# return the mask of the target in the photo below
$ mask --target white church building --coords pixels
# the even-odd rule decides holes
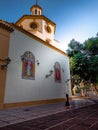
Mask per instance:
[[[52,21],[43,15],[42,14],[42,9],[38,4],[34,5],[30,8],[31,14],[29,15],[25,15],[18,20],[15,24],[11,23],[9,23],[6,21],[0,20],[0,109],[4,109],[9,108],[26,106],[35,105],[46,104],[50,103],[61,102],[65,100],[65,93],[69,94],[70,99],[71,97],[71,91],[70,76],[69,59],[67,55],[61,48],[61,44],[56,40],[54,38],[56,28],[56,24]]]

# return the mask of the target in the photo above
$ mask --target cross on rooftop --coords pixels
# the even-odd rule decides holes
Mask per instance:
[[[38,0],[36,0],[36,6],[38,4]]]

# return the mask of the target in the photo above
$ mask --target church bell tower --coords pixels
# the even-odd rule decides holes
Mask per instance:
[[[42,8],[38,5],[38,0],[36,0],[36,4],[31,7],[30,10],[31,14],[29,15],[25,15],[20,18],[16,23],[16,25],[22,28],[32,34],[36,36],[45,41],[48,41],[50,43],[54,40],[54,36],[56,27],[56,24],[49,19],[43,15],[42,14],[42,10],[43,12]]]

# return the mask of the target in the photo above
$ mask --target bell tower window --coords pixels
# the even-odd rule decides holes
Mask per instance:
[[[35,14],[37,14],[37,9],[35,9]]]

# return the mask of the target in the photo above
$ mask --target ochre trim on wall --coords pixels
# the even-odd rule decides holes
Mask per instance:
[[[56,24],[49,19],[43,15],[25,15],[21,17],[16,23],[16,25],[19,25],[23,20],[28,19],[33,19],[31,18],[36,19],[42,19],[53,25],[55,28],[56,26]]]
[[[0,21],[0,109],[2,109],[3,108],[4,100],[5,87],[6,81],[6,76],[7,68],[2,69],[1,66],[1,65],[5,65],[4,58],[5,60],[8,56],[9,51],[9,47],[10,33],[9,29],[12,29],[12,27],[11,27],[6,23],[2,21]]]
[[[10,103],[6,103],[3,105],[3,109],[14,108],[19,107],[30,106],[34,106],[48,104],[60,102],[64,102],[66,100],[63,98],[59,98],[61,99],[56,99],[42,100],[34,101],[22,102]]]
[[[32,34],[20,27],[14,24],[11,24],[14,28],[18,30],[32,38],[38,41],[43,44],[56,51],[64,55],[65,56],[67,56],[67,54],[61,50],[55,47],[47,42],[44,41],[36,36]]]
[[[54,25],[54,34],[56,30],[56,24],[49,19],[43,15],[25,15],[21,17],[15,24],[19,26],[25,19],[31,19],[35,20],[40,19],[46,21],[47,23],[52,25],[53,27]]]

